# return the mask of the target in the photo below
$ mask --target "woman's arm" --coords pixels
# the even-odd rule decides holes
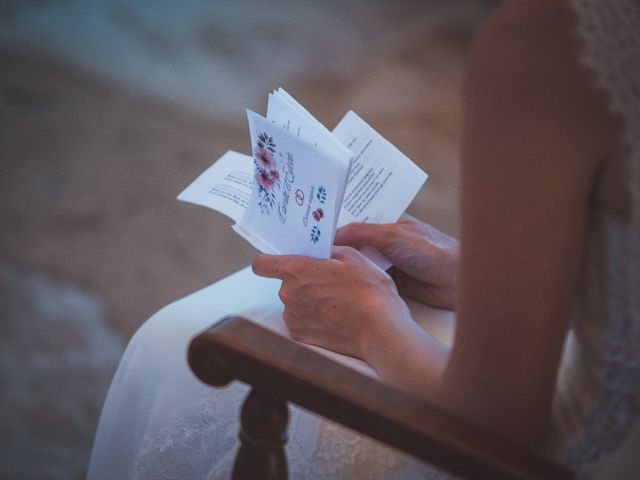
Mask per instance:
[[[301,340],[366,359],[386,382],[424,397],[491,430],[521,442],[534,442],[546,423],[554,382],[570,313],[571,301],[580,259],[588,205],[594,176],[616,132],[577,64],[571,18],[563,2],[555,0],[514,0],[505,2],[480,33],[474,46],[466,86],[463,160],[462,245],[458,282],[456,335],[451,351],[432,338],[413,323],[387,276],[352,249],[340,249],[335,259],[324,261],[295,257],[258,256],[254,262],[256,273],[284,279],[281,294],[285,307],[285,321]]]
[[[452,351],[447,351],[418,335],[412,336],[409,327],[402,322],[367,353],[367,359],[386,381],[417,392],[417,378],[424,379],[422,395],[450,410],[507,437],[524,442],[535,442],[547,425],[550,403],[568,322],[585,233],[586,217],[596,171],[615,143],[615,124],[605,111],[599,98],[593,93],[579,64],[571,14],[564,3],[554,0],[515,0],[505,2],[485,25],[474,44],[466,83],[463,139],[461,256],[457,282],[457,325]]]
[[[466,91],[462,178],[462,245],[457,304],[457,324],[453,349],[439,388],[438,400],[451,409],[510,438],[534,442],[546,424],[562,346],[568,326],[572,298],[585,232],[585,221],[595,173],[613,138],[613,128],[578,64],[571,16],[564,2],[532,0],[506,2],[481,31],[473,49]]]

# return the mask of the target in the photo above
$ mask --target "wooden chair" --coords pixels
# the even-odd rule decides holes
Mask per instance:
[[[287,402],[291,402],[452,473],[470,479],[573,479],[572,472],[534,452],[482,430],[465,421],[383,383],[342,365],[295,342],[274,333],[241,317],[227,317],[193,339],[189,351],[189,363],[195,374],[204,382],[213,386],[223,386],[236,379],[253,387],[244,403],[241,414],[240,448],[237,455],[233,473],[233,479],[287,479],[287,467],[284,449],[288,416]]]

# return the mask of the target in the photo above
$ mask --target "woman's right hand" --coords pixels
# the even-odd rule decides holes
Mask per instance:
[[[364,246],[373,246],[395,265],[389,272],[394,279],[399,292],[402,296],[434,306],[451,309],[455,308],[455,294],[459,255],[458,240],[443,233],[432,226],[405,214],[397,223],[389,224],[351,223],[337,230],[334,244],[360,248]]]

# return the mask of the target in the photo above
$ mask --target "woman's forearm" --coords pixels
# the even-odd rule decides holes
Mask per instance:
[[[420,397],[432,402],[439,403],[438,396],[438,387],[449,357],[450,348],[437,340],[426,332],[412,319],[407,311],[406,315],[391,322],[372,326],[371,341],[367,343],[364,351],[365,359],[376,371],[383,381],[413,395]]]

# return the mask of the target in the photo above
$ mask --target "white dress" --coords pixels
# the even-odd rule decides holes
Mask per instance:
[[[554,419],[548,445],[562,461],[588,478],[640,478],[640,0],[575,0],[571,3],[579,18],[579,33],[584,45],[583,60],[589,65],[599,86],[606,92],[612,109],[624,119],[624,154],[617,161],[624,162],[629,174],[630,213],[628,221],[617,219],[595,207],[591,211],[580,285],[575,301],[574,315],[560,371],[553,407]],[[229,313],[241,314],[282,333],[287,333],[280,316],[282,306],[277,298],[279,282],[254,276],[246,269],[162,309],[142,326],[131,340],[115,376],[100,419],[89,468],[89,480],[138,478],[143,479],[208,479],[229,478],[238,442],[238,413],[248,388],[236,383],[222,390],[203,386],[189,371],[186,361],[186,348],[191,337]],[[290,405],[289,441],[286,448],[291,478],[400,479],[449,477],[400,453]],[[413,304],[415,315],[438,326],[446,322],[446,314]],[[362,363],[351,362],[352,366],[370,374],[375,374]],[[342,362],[347,357],[333,356]]]
[[[89,479],[229,479],[238,445],[239,409],[248,391],[246,386],[236,383],[224,389],[214,389],[199,382],[188,369],[186,347],[193,336],[230,312],[243,315],[280,333],[287,334],[281,317],[282,305],[278,299],[279,281],[255,276],[248,267],[222,280],[166,307],[149,319],[132,338],[116,373],[102,412],[90,463]],[[421,472],[429,468],[397,452],[289,404],[290,416],[286,449],[291,479],[324,478],[366,479],[385,478],[422,478]],[[415,318],[422,318],[422,324],[446,341],[446,332],[452,320],[452,313],[409,302]],[[376,374],[363,362],[330,352],[323,353],[369,375]]]

